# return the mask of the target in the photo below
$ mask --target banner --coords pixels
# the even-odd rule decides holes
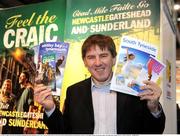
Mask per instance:
[[[157,50],[160,51],[160,0],[125,0],[94,0],[88,1],[80,0],[67,0],[66,22],[65,31],[65,41],[70,44],[69,54],[67,60],[67,66],[65,72],[63,91],[65,91],[67,87],[81,80],[88,78],[90,75],[86,68],[84,66],[81,56],[81,46],[83,42],[88,36],[92,34],[99,33],[108,35],[112,36],[115,43],[118,51],[121,40],[122,35],[133,37],[139,39],[157,46]],[[65,92],[64,92],[61,97],[64,101],[65,97]],[[63,105],[63,101],[62,101],[61,105]]]
[[[0,84],[1,88],[0,95],[0,129],[3,134],[7,133],[20,134],[27,133],[44,134],[48,132],[48,129],[45,125],[42,120],[44,111],[43,107],[34,101],[34,85],[38,83],[46,83],[46,85],[53,86],[54,90],[52,92],[55,101],[58,107],[59,107],[61,85],[61,82],[56,82],[56,78],[60,81],[63,77],[65,62],[69,45],[67,45],[63,42],[64,40],[64,31],[66,4],[65,0],[60,0],[56,1],[50,1],[31,5],[14,8],[6,9],[0,11],[0,30]],[[49,45],[53,46],[54,54],[52,50],[48,50]],[[47,50],[45,54],[41,54],[43,50]],[[59,72],[59,76],[56,76],[57,69]],[[39,48],[43,46],[47,47],[43,49]],[[58,51],[55,49],[58,48]],[[41,46],[39,45],[44,44]]]

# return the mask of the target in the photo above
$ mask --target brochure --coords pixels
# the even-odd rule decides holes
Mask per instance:
[[[39,48],[38,59],[38,76],[36,77],[36,81],[37,81],[44,84],[45,85],[51,87],[52,91],[52,94],[55,96],[60,96],[61,92],[62,83],[64,74],[64,70],[66,62],[67,55],[68,53],[69,45],[68,43],[60,42],[48,42],[40,44]]]
[[[110,89],[116,91],[128,94],[137,96],[138,93],[141,92],[140,88],[143,84],[142,80],[150,80],[156,82],[165,67],[165,65],[156,59],[158,50],[157,50],[156,46],[153,45],[144,41],[133,38],[126,36],[122,36],[121,46],[118,53],[115,67],[112,80]]]

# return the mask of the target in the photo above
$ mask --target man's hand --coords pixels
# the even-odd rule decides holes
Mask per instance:
[[[40,104],[44,107],[46,111],[50,111],[55,106],[52,95],[51,89],[43,85],[44,84],[38,84],[40,85],[35,85],[34,90],[34,100]]]
[[[158,106],[159,108],[159,99],[162,93],[162,91],[160,87],[154,82],[153,81],[149,81],[145,80],[147,81],[143,81],[144,84],[146,84],[139,89],[145,90],[137,95],[140,97],[140,100],[147,100],[147,105],[150,111],[155,113],[159,111]]]

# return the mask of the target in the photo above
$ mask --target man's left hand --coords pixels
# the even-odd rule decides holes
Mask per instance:
[[[142,88],[139,89],[145,90],[137,95],[140,97],[140,100],[147,100],[147,105],[150,111],[155,113],[159,111],[158,106],[159,108],[159,99],[162,93],[162,91],[160,87],[154,82],[152,81],[148,81],[146,80],[142,82],[146,85],[140,87]]]

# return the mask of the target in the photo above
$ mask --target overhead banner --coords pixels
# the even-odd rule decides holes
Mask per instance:
[[[160,1],[150,0],[141,0],[137,1],[131,0],[126,1],[122,0],[114,0],[110,1],[104,0],[93,0],[89,2],[88,3],[82,0],[67,0],[67,9],[66,27],[66,33],[66,38],[70,39],[74,39],[85,38],[89,35],[95,33],[103,33],[109,35],[115,36],[120,35],[125,32],[126,34],[129,30],[131,33],[135,33],[135,30],[143,31],[145,29],[159,28],[160,6]]]

